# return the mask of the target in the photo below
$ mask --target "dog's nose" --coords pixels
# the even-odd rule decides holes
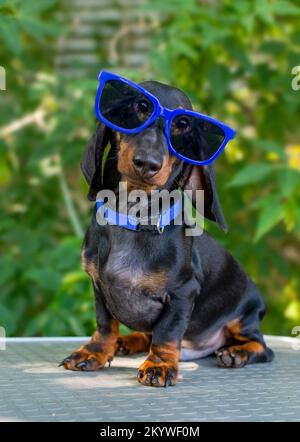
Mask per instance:
[[[142,176],[146,178],[150,178],[157,174],[161,168],[162,166],[162,159],[156,158],[152,156],[142,156],[138,154],[135,154],[132,160],[134,165],[135,170]]]

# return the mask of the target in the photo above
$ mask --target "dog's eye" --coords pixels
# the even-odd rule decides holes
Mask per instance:
[[[140,113],[146,114],[149,110],[149,103],[145,100],[141,100],[136,103],[135,104],[135,110]]]
[[[176,123],[177,130],[178,129],[182,131],[188,130],[190,126],[190,123],[187,118],[180,118]]]

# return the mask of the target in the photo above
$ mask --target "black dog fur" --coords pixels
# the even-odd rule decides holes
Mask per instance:
[[[195,359],[212,353],[216,354],[218,364],[223,367],[238,368],[248,363],[272,361],[274,353],[267,347],[259,330],[259,323],[265,312],[265,306],[259,291],[234,258],[205,231],[201,236],[190,237],[184,235],[184,226],[169,226],[159,237],[152,232],[143,231],[135,232],[114,225],[98,226],[94,210],[92,223],[86,234],[82,251],[82,259],[84,267],[92,279],[95,295],[97,329],[90,341],[63,361],[65,368],[76,370],[96,370],[109,363],[117,352],[133,354],[138,351],[149,351],[148,357],[139,369],[138,379],[143,385],[158,386],[174,385],[178,378],[178,359]],[[212,166],[199,167],[186,164],[169,154],[163,131],[163,122],[158,120],[140,134],[128,136],[113,132],[101,122],[88,144],[82,160],[82,171],[89,185],[89,200],[95,200],[98,191],[104,188],[116,190],[120,181],[125,179],[131,187],[139,185],[146,188],[165,188],[170,190],[178,187],[205,190],[205,216],[219,224],[223,230],[227,228],[217,193],[214,170]],[[163,105],[171,109],[179,107],[192,109],[190,101],[180,90],[155,82],[145,82],[141,85],[156,96]],[[163,166],[156,176],[148,180],[137,174],[132,163],[137,154],[143,159],[158,158]],[[137,331],[130,336],[124,337],[118,336],[118,321]],[[104,150],[110,142],[110,147],[103,170],[102,165]]]

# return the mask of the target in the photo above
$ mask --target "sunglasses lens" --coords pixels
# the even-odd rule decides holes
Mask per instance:
[[[182,114],[183,115],[176,115],[172,121],[170,131],[170,138],[172,146],[176,152],[182,155],[186,158],[196,161],[205,161],[210,159],[218,150],[224,141],[225,135],[224,131],[219,126],[200,117]]]
[[[120,80],[108,80],[105,84],[100,97],[99,109],[101,113],[108,121],[121,128],[128,129],[135,129],[143,125],[151,116],[154,110],[154,105],[150,99],[136,88]]]

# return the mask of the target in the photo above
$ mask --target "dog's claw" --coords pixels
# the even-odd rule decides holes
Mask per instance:
[[[170,386],[171,384],[171,377],[172,377],[170,373],[168,371],[167,375],[164,387],[165,387],[165,388]]]
[[[125,356],[127,353],[128,355],[128,351],[124,346],[120,346],[118,352],[120,355]]]
[[[58,365],[58,367],[64,366],[66,364],[71,361],[71,358],[69,357],[67,357],[61,361]]]
[[[152,384],[156,386],[159,385],[159,376],[161,375],[161,371],[160,373],[158,372],[156,372],[153,376],[151,380]]]
[[[151,384],[152,376],[152,371],[149,367],[146,371],[146,378],[145,383],[146,385],[150,385]]]
[[[87,367],[87,362],[85,361],[83,361],[79,363],[76,365],[76,368],[78,368],[82,370]]]

